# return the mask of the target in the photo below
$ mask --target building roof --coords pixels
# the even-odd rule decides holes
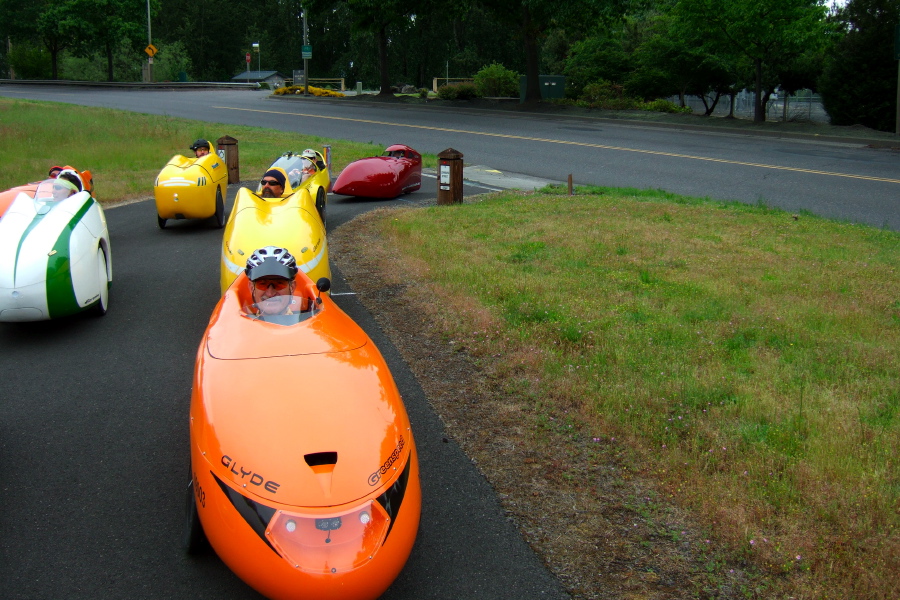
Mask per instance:
[[[274,76],[284,79],[286,77],[277,71],[256,71],[252,70],[242,72],[232,78],[232,81],[247,81],[251,82],[256,81],[263,81]]]

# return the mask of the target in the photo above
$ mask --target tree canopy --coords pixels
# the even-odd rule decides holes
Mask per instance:
[[[447,5],[428,0],[414,3],[391,0],[208,0],[192,3],[170,0],[150,0],[152,42],[160,49],[155,67],[158,79],[175,78],[180,72],[195,80],[228,80],[248,67],[243,57],[256,44],[260,45],[249,68],[279,71],[288,76],[302,67],[303,15],[305,10],[313,56],[308,64],[310,77],[337,77],[376,84],[381,94],[389,94],[401,84],[430,88],[432,79],[470,77],[491,64],[526,76],[526,101],[540,100],[539,74],[566,74],[568,96],[576,99],[589,84],[613,85],[636,98],[699,96],[710,114],[720,96],[749,87],[755,90],[755,119],[764,120],[766,100],[776,90],[790,92],[822,85],[826,104],[838,122],[861,122],[882,128],[895,96],[884,91],[896,82],[896,70],[889,52],[900,0],[850,0],[846,7],[828,15],[822,0],[576,0],[554,4],[532,0],[467,0]],[[142,53],[147,41],[147,3],[130,0],[0,0],[0,35],[8,42],[0,48],[0,67],[28,78],[59,77],[61,60],[68,71],[63,77],[87,71],[74,65],[73,59],[98,63],[92,74],[109,80],[135,78],[147,57]]]

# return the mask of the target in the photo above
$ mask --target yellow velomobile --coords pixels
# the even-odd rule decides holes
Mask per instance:
[[[328,172],[324,166],[306,174],[306,179],[300,170],[311,162],[298,154],[283,155],[266,173],[262,181],[284,180],[283,193],[272,196],[271,187],[261,185],[255,192],[243,187],[239,191],[224,231],[220,268],[220,285],[223,294],[245,267],[247,259],[254,250],[271,245],[286,248],[296,259],[299,268],[315,281],[322,277],[331,278],[324,217],[327,198]],[[277,171],[282,177],[268,175]],[[300,188],[294,188],[294,181]]]
[[[225,223],[225,199],[228,180],[227,167],[224,160],[217,154],[210,151],[209,141],[199,139],[190,147],[199,155],[194,158],[176,155],[169,161],[156,178],[154,191],[159,227],[164,229],[168,219],[205,219],[213,217],[216,227],[222,228]]]

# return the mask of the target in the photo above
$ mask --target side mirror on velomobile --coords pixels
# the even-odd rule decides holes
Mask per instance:
[[[291,188],[285,189],[286,197],[276,198],[265,198],[245,188],[240,188],[224,232],[220,266],[220,286],[223,294],[239,274],[243,273],[247,260],[254,250],[271,245],[285,248],[295,257],[299,269],[308,274],[312,280],[331,276],[325,227],[319,216],[309,191],[305,187],[295,191]]]
[[[197,353],[190,411],[191,485],[188,491],[188,517],[184,539],[190,552],[205,536],[219,557],[246,583],[270,599],[309,599],[375,600],[389,587],[405,565],[416,537],[422,504],[417,455],[408,415],[384,359],[367,335],[324,294],[331,283],[322,277],[316,285],[300,271],[291,300],[290,321],[270,322],[253,302],[247,277],[241,274],[216,306]]]
[[[217,153],[212,152],[202,157],[194,158],[176,155],[169,161],[156,178],[154,186],[154,195],[158,218],[158,226],[164,229],[169,219],[204,219],[213,218],[215,226],[221,228],[225,223],[225,199],[227,192],[228,175],[226,163]]]

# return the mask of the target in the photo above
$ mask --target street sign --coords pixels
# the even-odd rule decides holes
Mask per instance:
[[[246,57],[245,58],[247,63],[249,64],[251,61],[251,55],[248,51],[248,53],[246,53]]]
[[[302,54],[301,58],[305,60],[306,59],[311,59],[312,57],[312,46],[310,45],[303,45],[302,48]]]
[[[148,56],[152,58],[158,51],[156,47],[154,45],[150,44],[143,50],[148,54]]]

